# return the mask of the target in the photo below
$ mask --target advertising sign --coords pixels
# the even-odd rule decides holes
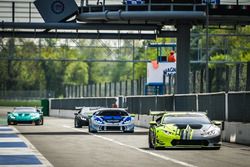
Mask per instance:
[[[147,63],[147,84],[150,83],[163,83],[163,76],[165,72],[166,76],[173,75],[176,73],[176,63],[174,62],[161,62],[154,61]]]

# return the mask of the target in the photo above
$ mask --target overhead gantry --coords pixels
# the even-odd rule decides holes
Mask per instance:
[[[15,3],[12,3],[12,21],[3,21],[0,24],[1,32],[1,37],[39,38],[61,38],[94,39],[155,39],[161,37],[170,37],[177,38],[177,81],[176,92],[179,94],[189,93],[189,63],[190,41],[190,29],[195,25],[202,25],[207,28],[211,25],[221,26],[222,25],[250,25],[250,5],[226,5],[203,3],[199,0],[175,0],[171,1],[157,0],[145,0],[143,4],[131,5],[122,0],[120,4],[113,5],[105,3],[108,2],[104,0],[94,5],[89,4],[88,0],[81,0],[79,7],[74,0],[36,0],[35,4],[42,17],[45,22],[32,22],[30,18],[28,22],[17,22],[15,16]],[[174,26],[173,30],[166,30],[165,26]],[[94,30],[96,32],[88,32]]]

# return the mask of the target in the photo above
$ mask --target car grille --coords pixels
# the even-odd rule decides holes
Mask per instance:
[[[208,146],[208,144],[209,144],[207,140],[174,140],[170,143],[174,146],[179,145],[197,145]]]
[[[106,129],[108,131],[120,131],[120,126],[107,126]],[[102,127],[102,130],[104,130],[104,127]]]
[[[32,121],[17,121],[17,123],[22,124],[32,124],[34,122]]]
[[[106,122],[111,123],[119,123],[121,121],[119,120],[106,120]]]
[[[20,113],[22,114],[18,114],[18,116],[29,116],[31,114],[24,114]]]
[[[201,129],[202,127],[202,125],[201,124],[176,124],[176,126],[180,129],[184,129],[188,126],[186,125],[189,125],[190,128],[195,129]]]

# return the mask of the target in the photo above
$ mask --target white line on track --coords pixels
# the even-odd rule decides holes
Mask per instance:
[[[10,129],[10,127],[6,126],[0,126],[0,129]]]
[[[151,155],[155,157],[157,157],[164,160],[173,162],[174,163],[187,167],[197,167],[197,166],[175,159],[165,156],[155,153],[141,149],[133,146],[122,143],[117,141],[110,138],[105,137],[91,133],[89,133],[89,134],[98,138],[100,138],[104,140],[109,141],[122,146],[136,150],[143,153]],[[77,129],[70,126],[64,125],[63,126],[63,127],[72,129],[76,131],[85,132],[84,130]]]
[[[0,165],[0,167],[46,167],[48,166],[42,165],[30,165],[24,164],[26,165]]]
[[[0,142],[23,142],[23,140],[19,138],[9,138],[5,137],[7,138],[0,138]]]
[[[31,150],[28,148],[1,148],[0,151],[0,155],[21,155],[19,154],[24,155],[34,155],[33,151],[32,153]]]

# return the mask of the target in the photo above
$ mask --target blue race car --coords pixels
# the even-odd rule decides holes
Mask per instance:
[[[121,131],[131,133],[135,132],[134,131],[134,117],[133,115],[129,115],[127,111],[125,109],[117,108],[105,108],[97,110],[89,120],[89,132],[94,133],[101,131]]]

